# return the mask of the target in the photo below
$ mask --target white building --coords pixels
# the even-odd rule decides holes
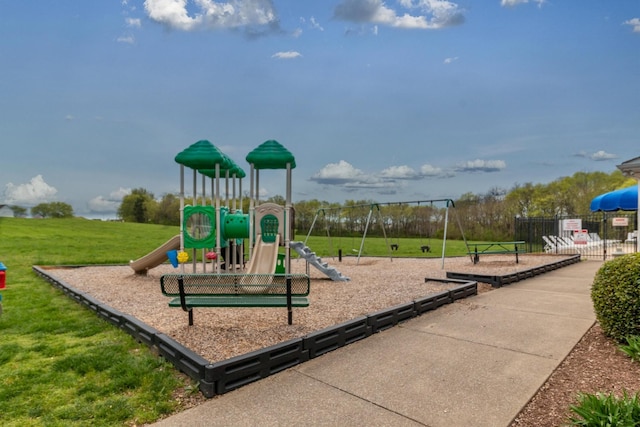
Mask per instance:
[[[0,204],[0,217],[14,217],[14,213],[10,206],[8,205],[4,205]]]

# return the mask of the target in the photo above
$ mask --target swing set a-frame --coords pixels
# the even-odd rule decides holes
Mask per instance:
[[[321,208],[317,210],[309,230],[305,239],[305,245],[309,238],[317,222],[320,217],[324,218],[326,233],[329,240],[329,249],[331,256],[335,255],[330,231],[329,222],[325,220],[328,214],[337,213],[338,223],[342,223],[341,212],[354,209],[364,209],[368,208],[368,212],[363,234],[361,238],[356,264],[360,264],[359,263],[364,247],[365,240],[367,236],[373,215],[377,215],[378,222],[382,230],[388,255],[391,261],[393,261],[393,250],[398,248],[398,243],[390,244],[380,206],[407,205],[414,204],[419,207],[423,205],[429,205],[433,210],[434,204],[445,204],[444,226],[444,230],[442,246],[442,266],[444,269],[444,261],[446,249],[447,235],[450,208],[455,208],[455,205],[452,199],[433,199],[431,200],[422,200],[410,201],[361,204]],[[459,219],[454,209],[450,210],[455,218],[466,247],[467,242]],[[421,234],[421,249],[423,253],[430,251],[430,245],[426,245],[422,244],[422,232]]]

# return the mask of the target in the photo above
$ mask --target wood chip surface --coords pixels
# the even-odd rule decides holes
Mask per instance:
[[[194,308],[194,325],[189,327],[187,313],[178,308],[168,308],[169,298],[162,295],[160,289],[160,275],[179,272],[168,263],[151,269],[146,276],[135,274],[129,266],[100,266],[65,268],[48,268],[48,273],[73,288],[86,293],[98,300],[120,311],[131,315],[174,339],[211,362],[221,361],[310,333],[348,320],[451,288],[458,284],[425,281],[425,278],[445,279],[447,271],[500,275],[521,271],[567,258],[561,255],[521,255],[517,265],[513,255],[494,255],[482,257],[478,264],[473,264],[469,257],[439,258],[366,258],[346,257],[341,260],[329,258],[323,259],[351,280],[346,282],[332,281],[315,268],[309,266],[308,273],[311,278],[310,307],[293,309],[293,325],[287,325],[287,308]],[[306,261],[294,258],[291,262],[292,273],[307,273]],[[491,286],[479,284],[479,292],[491,290]],[[190,263],[185,269],[186,273],[194,272]],[[198,263],[197,271],[202,272],[202,266]]]

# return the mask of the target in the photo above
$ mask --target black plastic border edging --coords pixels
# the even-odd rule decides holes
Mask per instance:
[[[41,266],[32,266],[34,272],[59,289],[71,298],[95,312],[100,317],[130,334],[138,341],[154,349],[178,369],[199,383],[199,390],[208,398],[233,390],[362,339],[429,311],[463,298],[477,294],[477,283],[473,281],[454,279],[438,279],[426,278],[425,281],[435,281],[443,283],[460,283],[455,288],[392,307],[308,334],[304,337],[290,340],[262,349],[215,363],[210,362],[166,335],[142,322],[136,318],[105,305],[90,296],[51,276]]]
[[[501,276],[481,275],[469,273],[447,272],[446,276],[450,279],[455,279],[480,282],[491,284],[492,287],[499,287],[542,274],[549,271],[580,262],[580,254],[569,256],[565,259],[561,260],[541,266],[511,274]]]

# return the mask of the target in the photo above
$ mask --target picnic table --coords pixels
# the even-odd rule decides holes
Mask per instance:
[[[469,250],[468,255],[473,255],[473,260],[474,264],[479,263],[480,255],[497,254],[515,254],[517,264],[519,262],[518,255],[521,253],[526,253],[526,251],[523,247],[526,241],[512,241],[510,242],[485,242],[469,243],[468,246]]]

